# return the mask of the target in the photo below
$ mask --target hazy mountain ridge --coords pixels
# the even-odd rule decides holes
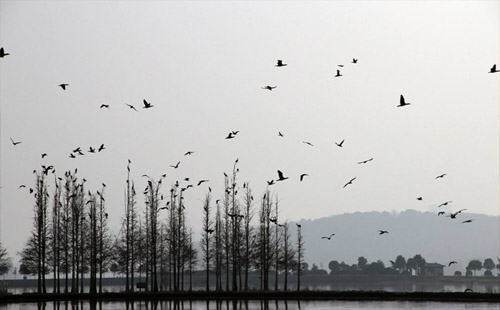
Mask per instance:
[[[357,263],[357,258],[362,255],[370,262],[380,259],[389,267],[389,260],[395,260],[397,255],[402,255],[406,258],[412,257],[416,254],[420,254],[429,262],[436,262],[445,265],[454,260],[459,263],[449,268],[445,267],[445,274],[451,274],[456,270],[465,271],[465,267],[471,259],[484,259],[490,257],[496,261],[499,251],[500,236],[499,217],[481,214],[465,213],[459,214],[456,219],[440,216],[432,212],[422,212],[414,210],[408,210],[401,212],[358,212],[338,215],[312,220],[300,220],[306,244],[305,258],[308,263],[322,264],[324,269],[328,270],[328,264],[331,260],[344,261],[349,264]],[[390,234],[378,235],[378,229],[388,230]],[[320,238],[332,234],[336,234],[330,241]],[[461,223],[467,219],[475,219],[472,223]]]

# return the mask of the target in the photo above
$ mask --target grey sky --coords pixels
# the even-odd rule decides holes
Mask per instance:
[[[88,189],[97,190],[103,181],[108,185],[106,199],[112,226],[117,228],[122,214],[127,159],[131,158],[133,177],[141,190],[145,185],[144,173],[157,177],[167,172],[166,194],[170,183],[188,176],[194,181],[208,178],[210,182],[187,192],[186,204],[192,226],[200,226],[202,197],[210,185],[217,199],[223,192],[223,171],[231,171],[234,160],[240,158],[240,182],[249,181],[256,194],[264,192],[267,180],[276,179],[278,168],[291,178],[269,188],[279,195],[282,219],[298,220],[355,211],[388,210],[434,210],[442,201],[453,200],[451,210],[466,208],[474,213],[499,214],[499,74],[487,74],[493,63],[500,65],[500,1],[241,2],[101,1],[0,1],[0,45],[11,54],[0,60],[1,159],[0,164],[1,240],[12,255],[21,249],[31,229],[33,197],[18,185],[33,186],[32,170],[44,165],[54,165],[58,174],[78,167],[80,177],[88,179]],[[106,151],[70,159],[68,154],[79,145],[84,150],[105,143]],[[401,93],[411,105],[397,109]],[[224,139],[231,130],[241,131],[233,141]],[[143,98],[155,106],[147,111],[141,108]],[[277,59],[283,59],[287,67],[274,68]],[[271,92],[260,88],[266,85],[279,86]],[[352,177],[358,177],[351,186],[341,188]],[[356,163],[372,157],[373,161],[362,166]],[[70,83],[66,91],[56,86],[61,83]],[[124,103],[135,105],[139,113],[127,108]],[[302,183],[298,178],[301,173],[310,174]],[[14,148],[9,138],[23,142]],[[98,109],[102,102],[110,105],[110,109]],[[345,139],[343,149],[333,144]],[[434,180],[441,173],[448,173],[444,179]],[[179,169],[168,168],[181,160]],[[358,64],[350,64],[352,57],[359,58]],[[188,150],[194,151],[193,156],[182,156]],[[344,76],[334,79],[336,69]],[[301,141],[312,142],[312,148]]]

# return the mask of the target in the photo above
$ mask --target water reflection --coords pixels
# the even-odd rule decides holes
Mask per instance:
[[[298,301],[254,300],[250,301],[246,300],[241,301],[235,300],[201,301],[157,300],[155,301],[129,301],[125,302],[109,301],[44,302],[32,303],[10,304],[0,304],[0,310],[124,310],[228,310],[297,310],[302,308],[308,310],[314,310],[333,309],[340,310],[349,309],[353,310],[392,309],[409,309],[413,310],[418,309],[448,310],[471,309],[499,309],[498,304],[492,303],[421,302],[399,301]]]

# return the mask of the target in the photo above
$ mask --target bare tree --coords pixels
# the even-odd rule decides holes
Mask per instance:
[[[305,250],[303,237],[302,236],[301,226],[297,224],[297,291],[300,291],[301,279],[302,270],[303,266],[303,259]]]
[[[203,206],[203,215],[202,238],[201,247],[203,255],[203,263],[205,264],[206,274],[206,291],[210,291],[210,285],[209,281],[210,277],[210,260],[211,262],[213,252],[210,246],[212,239],[212,235],[214,231],[213,227],[213,223],[210,217],[210,209],[211,211],[210,205],[211,197],[210,192],[206,194]]]

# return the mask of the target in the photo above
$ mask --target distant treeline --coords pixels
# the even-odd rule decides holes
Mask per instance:
[[[29,190],[34,196],[33,230],[22,251],[19,269],[20,274],[37,276],[37,292],[47,293],[46,276],[50,274],[53,293],[67,292],[76,293],[84,292],[84,278],[90,278],[89,293],[102,293],[102,280],[104,273],[110,271],[122,274],[126,277],[125,291],[132,292],[139,286],[149,292],[190,290],[192,286],[192,275],[195,270],[205,270],[206,290],[214,286],[217,291],[243,291],[251,289],[270,290],[271,281],[278,290],[278,279],[282,279],[280,285],[284,290],[288,289],[288,275],[293,274],[297,283],[296,288],[300,291],[300,279],[304,265],[304,242],[300,224],[296,226],[296,238],[292,240],[289,222],[279,220],[279,199],[268,190],[255,198],[248,183],[237,183],[238,170],[236,159],[231,176],[224,174],[224,192],[213,204],[210,186],[203,200],[203,211],[202,232],[200,238],[195,237],[186,217],[184,195],[192,186],[201,186],[206,180],[191,185],[188,178],[173,182],[166,194],[162,191],[165,175],[156,180],[146,175],[148,184],[142,192],[146,207],[142,209],[137,206],[138,197],[134,180],[130,179],[131,161],[127,166],[127,175],[121,226],[117,234],[110,234],[105,196],[106,185],[95,191],[86,189],[86,179],[78,177],[77,170],[65,172],[63,176],[57,176],[53,167],[44,167],[39,171],[34,170],[35,186]],[[259,287],[249,287],[249,273],[259,273]],[[48,182],[53,182],[55,188],[50,192]],[[215,274],[215,283],[211,283],[211,275]],[[195,246],[195,242],[200,242],[200,247]]]

